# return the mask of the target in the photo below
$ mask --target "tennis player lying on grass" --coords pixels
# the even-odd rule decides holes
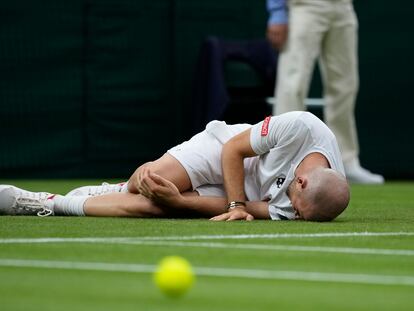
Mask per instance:
[[[299,219],[314,221],[330,221],[339,215],[348,205],[350,196],[349,187],[344,175],[344,170],[338,146],[335,137],[325,124],[309,112],[290,112],[276,117],[267,117],[264,121],[252,126],[248,124],[227,125],[225,122],[213,121],[209,123],[204,131],[196,135],[189,140],[171,149],[158,160],[141,165],[126,183],[114,185],[87,186],[75,189],[64,196],[43,192],[35,193],[7,185],[0,186],[0,213],[11,215],[72,215],[138,217],[207,217],[213,220],[237,220],[270,219],[276,220]]]

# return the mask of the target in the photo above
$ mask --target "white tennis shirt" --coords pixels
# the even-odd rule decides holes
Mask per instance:
[[[245,124],[228,125],[224,122],[214,121],[207,125],[206,131],[222,144],[237,134],[251,127],[250,143],[253,150],[259,156],[250,158],[244,160],[245,185],[245,192],[249,201],[269,201],[269,213],[272,219],[276,220],[285,219],[294,219],[295,215],[290,201],[286,193],[289,185],[293,180],[295,171],[300,162],[310,153],[318,152],[324,155],[333,169],[345,176],[341,155],[335,136],[327,126],[318,118],[309,112],[295,111],[267,118],[263,121],[252,126]],[[216,175],[220,174],[219,159],[210,167],[216,167]],[[221,179],[212,183],[222,183]]]

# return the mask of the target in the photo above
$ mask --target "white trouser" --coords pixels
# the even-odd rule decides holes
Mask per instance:
[[[294,110],[304,110],[304,100],[307,96],[315,62],[318,57],[324,89],[324,98],[325,102],[324,117],[325,121],[336,136],[341,150],[344,163],[351,163],[358,160],[359,149],[356,128],[354,113],[355,100],[359,82],[357,65],[357,30],[358,24],[351,0],[288,0],[289,10],[288,38],[284,49],[279,56],[278,73],[275,93],[277,103],[273,111],[275,115]]]

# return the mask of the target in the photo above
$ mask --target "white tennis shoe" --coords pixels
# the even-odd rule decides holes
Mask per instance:
[[[65,195],[68,196],[96,196],[111,193],[117,193],[126,192],[123,190],[125,183],[114,184],[110,184],[105,182],[101,184],[103,185],[95,186],[85,186],[74,189]]]
[[[5,215],[36,215],[42,217],[54,215],[53,206],[54,205],[52,199],[55,195],[45,192],[32,192],[22,189],[16,187],[11,185],[0,185],[0,214]]]

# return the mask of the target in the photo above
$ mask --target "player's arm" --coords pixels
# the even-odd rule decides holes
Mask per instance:
[[[250,157],[266,154],[272,148],[285,140],[289,140],[289,136],[285,134],[290,129],[290,118],[286,117],[282,118],[269,116],[249,129],[232,138],[223,146],[222,155],[222,169],[224,182],[228,203],[233,202],[242,202],[246,201],[246,196],[244,190],[244,159]],[[236,204],[236,208],[232,208],[229,212],[239,219],[247,219],[249,216],[249,210],[244,207],[243,204]],[[216,219],[221,220],[221,216]]]
[[[227,204],[231,205],[231,202],[239,202],[232,206],[232,209],[227,211],[218,217],[213,218],[213,220],[225,220],[242,219],[251,220],[251,214],[247,212],[245,204],[246,200],[247,200],[244,189],[244,158],[256,156],[256,154],[253,150],[250,144],[250,128],[232,138],[223,146],[221,160],[224,184],[227,197]]]
[[[150,174],[144,178],[142,185],[142,195],[153,201],[154,203],[163,205],[178,210],[190,210],[196,212],[201,215],[206,216],[213,217],[212,220],[228,220],[243,219],[250,220],[254,218],[261,219],[268,219],[269,217],[267,202],[246,202],[245,212],[249,214],[245,217],[241,218],[240,212],[237,214],[228,213],[226,208],[227,202],[227,198],[216,197],[198,196],[197,194],[189,192],[181,194],[174,184],[161,176],[154,174]],[[221,216],[219,218],[215,218],[216,214]]]
[[[174,183],[159,175],[152,173],[150,173],[142,179],[140,195],[141,194],[155,203],[164,206],[174,209],[179,210],[187,209],[209,217],[225,212],[226,198],[216,197],[205,197],[199,196],[194,192],[189,192],[181,193]]]
[[[213,217],[209,220],[220,221],[228,221],[244,219],[244,220],[263,219],[270,219],[269,208],[268,203],[264,201],[247,201],[246,206],[242,209],[235,209],[221,214]]]
[[[244,158],[256,156],[256,154],[253,150],[250,144],[250,128],[230,139],[227,143],[223,145],[221,160],[224,183],[225,190],[227,195],[228,203],[233,201],[240,202],[246,201],[246,198],[244,190],[244,162],[243,164]]]

